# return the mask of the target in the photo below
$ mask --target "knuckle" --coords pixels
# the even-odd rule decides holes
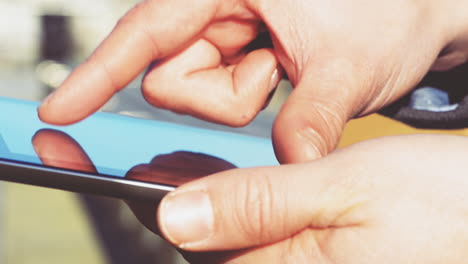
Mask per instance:
[[[242,195],[238,200],[243,202],[242,206],[240,206],[241,210],[237,210],[237,214],[236,218],[238,223],[240,232],[242,232],[245,237],[255,243],[261,243],[264,241],[270,241],[273,236],[273,232],[270,231],[273,219],[275,222],[279,220],[277,216],[275,216],[273,210],[274,210],[273,205],[277,206],[272,199],[276,196],[273,196],[272,185],[268,177],[248,177],[244,186],[244,190],[237,193]]]
[[[138,23],[136,19],[139,16],[135,13],[138,13],[141,9],[141,3],[136,5],[131,9],[124,15],[118,19],[115,25],[115,28],[127,29],[130,30],[134,25]]]
[[[90,66],[99,71],[101,71],[113,93],[115,93],[119,91],[123,88],[121,84],[123,82],[119,80],[120,79],[114,75],[116,74],[113,74],[112,67],[106,62],[101,61],[97,60],[87,59],[86,64],[90,65]]]
[[[152,44],[152,51],[151,58],[156,58],[159,53],[159,49],[158,42],[154,38],[151,28],[151,23],[149,23],[147,18],[151,18],[152,7],[146,0],[137,4],[122,17],[118,20],[115,26],[115,29],[118,29],[130,39],[143,39],[148,42]]]
[[[162,83],[157,81],[152,78],[145,77],[142,82],[141,89],[142,87],[142,94],[145,100],[152,105],[156,107],[163,108],[167,108],[168,104],[167,94],[163,91],[165,90],[160,83]],[[155,85],[158,84],[157,86]]]
[[[248,104],[244,109],[242,112],[241,119],[245,121],[246,123],[246,124],[251,122],[256,116],[259,110],[251,104]]]
[[[243,127],[249,124],[253,120],[254,120],[259,110],[250,104],[240,103],[242,101],[237,98],[236,97],[236,101],[232,101],[229,103],[223,104],[226,108],[222,111],[226,114],[222,116],[230,117],[227,120],[228,125],[235,127]]]

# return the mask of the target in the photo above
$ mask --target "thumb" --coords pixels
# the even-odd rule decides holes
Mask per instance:
[[[185,250],[195,251],[234,250],[272,243],[283,240],[309,227],[320,229],[347,225],[349,219],[345,219],[352,208],[358,208],[356,199],[351,198],[352,191],[346,178],[336,168],[337,163],[330,163],[324,159],[308,164],[299,164],[262,168],[237,169],[223,172],[195,181],[181,187],[164,198],[159,207],[158,220],[160,231],[169,241]]]
[[[352,98],[360,98],[359,93],[362,89],[357,82],[356,77],[348,63],[339,62],[323,64],[320,69],[312,69],[305,72],[299,81],[278,115],[273,128],[273,142],[278,160],[282,163],[302,162],[316,159],[325,155],[334,149],[338,143],[346,122],[355,113],[356,103],[360,101]]]

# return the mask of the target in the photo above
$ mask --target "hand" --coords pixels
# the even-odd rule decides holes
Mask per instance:
[[[419,82],[429,69],[444,70],[468,61],[468,21],[466,17],[468,2],[462,0],[398,1],[346,0],[316,1],[308,0],[291,1],[283,0],[268,1],[259,0],[146,0],[139,4],[121,19],[109,37],[102,43],[88,60],[74,71],[53,96],[39,108],[40,118],[50,123],[67,124],[81,119],[95,111],[153,61],[155,66],[150,69],[143,82],[143,94],[148,101],[155,106],[193,115],[208,120],[234,126],[246,125],[259,112],[278,81],[283,67],[295,89],[277,117],[273,130],[273,142],[280,162],[294,162],[310,160],[324,155],[335,148],[344,126],[349,119],[371,113],[396,100]],[[245,47],[265,28],[270,34],[275,48],[250,51]]]
[[[184,254],[192,263],[325,263],[348,264],[403,263],[444,263],[448,264],[465,263],[468,256],[468,184],[466,159],[468,152],[468,141],[465,137],[420,135],[383,138],[357,144],[333,153],[322,159],[308,163],[267,168],[238,169],[223,172],[186,184],[164,198],[159,208],[158,219],[160,230],[167,239],[185,250],[194,251],[219,251],[216,256],[212,253],[203,256]]]
[[[192,263],[333,263],[339,264],[394,263],[464,263],[467,257],[468,226],[466,218],[468,214],[468,179],[465,175],[468,168],[465,158],[468,151],[468,140],[464,137],[423,135],[382,138],[357,144],[331,154],[323,159],[308,163],[267,168],[240,169],[223,172],[191,182],[181,187],[164,199],[159,209],[159,223],[162,233],[170,241],[188,251],[180,251]],[[50,130],[43,130],[36,134],[33,140],[34,147],[46,165],[71,168],[76,170],[95,171],[95,167],[77,142],[64,133]],[[151,163],[134,166],[126,176],[141,180],[141,172],[146,171],[144,181],[159,181],[172,178],[167,175],[179,172],[180,159],[197,177],[207,167],[187,165],[187,155],[212,164],[213,172],[231,168],[232,164],[219,159],[178,152],[173,155],[161,155],[154,158]],[[146,226],[156,233],[160,233],[155,217],[157,203],[129,203],[133,211]]]

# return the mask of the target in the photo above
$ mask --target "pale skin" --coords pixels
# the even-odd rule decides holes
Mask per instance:
[[[58,124],[69,124],[84,118],[95,111],[153,61],[158,61],[143,81],[143,95],[153,105],[212,121],[234,126],[246,125],[261,109],[278,80],[277,75],[284,70],[295,88],[278,115],[273,128],[273,142],[278,159],[283,163],[304,162],[322,157],[334,150],[344,126],[349,119],[375,112],[410,91],[429,70],[447,70],[468,60],[468,0],[431,1],[311,0],[286,1],[238,0],[148,0],[142,2],[128,13],[87,61],[77,68],[52,97],[39,108],[39,115],[45,121]],[[466,139],[449,137],[413,138],[404,137],[370,142],[341,151],[316,162],[278,167],[230,171],[183,186],[163,201],[158,215],[162,233],[168,240],[188,250],[197,251],[251,249],[227,253],[235,263],[274,263],[284,259],[293,263],[462,263],[466,242],[466,182],[463,176]],[[189,199],[202,208],[211,203],[213,207],[215,228],[210,239],[193,241],[198,234],[185,224],[183,229],[172,230],[168,222],[177,223],[173,216],[178,212],[171,202],[193,186],[203,189],[209,200],[195,195]],[[243,49],[263,29],[270,32],[275,48],[247,52]],[[218,191],[226,187],[226,181],[239,188],[252,187],[238,192],[245,195],[232,197]],[[459,161],[446,172],[436,163],[442,160],[450,165],[453,159]],[[186,223],[197,223],[201,216],[194,215]],[[334,186],[329,189],[319,188],[323,182]],[[340,207],[342,201],[351,202],[351,207]],[[426,162],[421,162],[420,155],[428,155]],[[253,196],[261,203],[249,203]],[[242,226],[243,221],[259,224]],[[255,188],[247,183],[258,180]],[[401,150],[408,146],[412,147],[402,154]],[[349,190],[357,196],[347,197]],[[341,188],[344,181],[349,188]],[[323,199],[322,190],[328,191]]]

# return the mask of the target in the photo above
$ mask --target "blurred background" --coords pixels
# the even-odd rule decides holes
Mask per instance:
[[[186,263],[170,246],[139,224],[133,215],[121,201],[16,184],[0,183],[0,263],[16,264],[37,263],[97,263]],[[84,60],[98,44],[112,29],[118,18],[137,2],[136,0],[0,0],[0,96],[4,96],[36,101],[40,101],[61,83],[74,67]],[[139,77],[100,110],[149,119],[164,120],[215,129],[228,130],[270,138],[271,128],[275,115],[292,88],[286,80],[281,83],[269,107],[259,115],[253,123],[244,128],[234,129],[216,125],[153,108],[144,101],[139,90],[141,77]],[[433,130],[418,130],[375,114],[349,123],[339,146],[345,146],[361,140],[387,135],[417,133],[440,133]],[[466,130],[450,130],[443,133],[468,135]]]

